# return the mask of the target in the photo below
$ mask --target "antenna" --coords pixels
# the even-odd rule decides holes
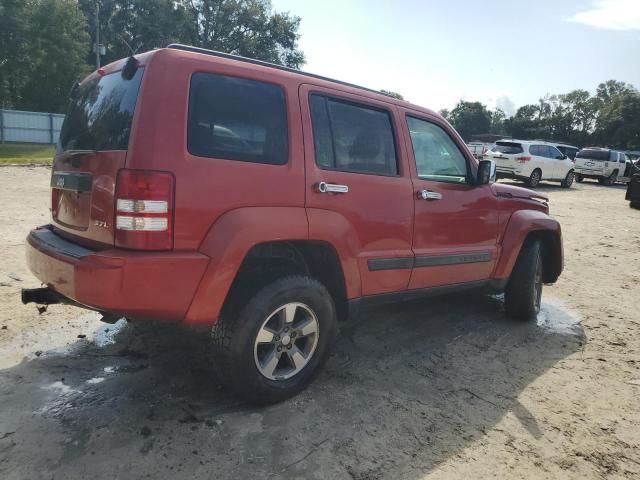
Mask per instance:
[[[121,41],[126,45],[129,50],[131,54],[131,56],[134,56],[137,52],[138,51],[134,51],[130,45],[121,34],[117,34]]]

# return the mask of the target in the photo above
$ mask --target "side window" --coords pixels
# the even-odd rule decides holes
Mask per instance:
[[[541,156],[540,146],[536,145],[531,145],[529,149],[530,154],[533,156]]]
[[[549,154],[549,157],[553,159],[558,159],[558,161],[563,154],[555,147],[551,146],[547,146]]]
[[[190,88],[187,141],[189,153],[199,156],[278,165],[286,164],[288,159],[287,123],[285,97],[283,89],[277,86],[257,81],[207,73],[196,73],[192,76]]]
[[[409,131],[411,138],[418,176],[422,179],[461,183],[465,183],[467,179],[467,161],[457,146],[443,129],[434,123],[408,116],[407,121]]]
[[[395,145],[391,120],[388,112],[368,106],[360,105],[312,93],[309,98],[313,129],[316,164],[323,169],[360,173],[387,175],[397,175],[398,171]]]

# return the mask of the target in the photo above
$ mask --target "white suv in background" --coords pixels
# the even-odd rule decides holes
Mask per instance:
[[[590,178],[597,179],[599,183],[609,186],[617,182],[627,183],[631,174],[631,161],[623,152],[604,148],[590,147],[581,150],[576,154],[575,168],[576,180],[581,183],[584,178]]]
[[[534,188],[542,181],[559,181],[563,187],[570,188],[574,180],[574,163],[553,145],[545,142],[538,141],[502,140],[497,142],[485,153],[484,159],[495,160],[498,178],[512,178],[525,181],[528,187]]]

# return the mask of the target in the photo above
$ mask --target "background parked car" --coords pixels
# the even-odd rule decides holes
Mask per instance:
[[[581,182],[586,178],[597,179],[600,184],[607,185],[612,185],[617,181],[625,183],[629,181],[632,166],[631,162],[623,152],[604,148],[589,147],[580,150],[576,156],[575,167],[576,181]]]
[[[536,187],[541,180],[560,181],[563,187],[570,188],[574,181],[573,161],[552,144],[538,141],[502,140],[497,142],[486,152],[485,158],[496,161],[498,178],[512,178],[525,181],[528,187]]]
[[[467,144],[467,146],[473,155],[478,159],[482,159],[487,150],[491,147],[491,144],[480,142],[471,142]]]
[[[554,146],[559,150],[565,155],[566,155],[573,161],[574,161],[577,153],[579,152],[580,148],[572,145],[554,143]]]

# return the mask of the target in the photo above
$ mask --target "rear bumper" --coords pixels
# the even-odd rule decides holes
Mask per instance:
[[[496,168],[496,177],[499,178],[508,178],[512,179],[523,180],[528,179],[528,176],[522,174],[518,174],[513,171],[514,170]]]
[[[209,260],[208,256],[195,252],[140,252],[117,249],[94,251],[76,244],[56,235],[48,225],[31,231],[27,238],[26,255],[29,268],[40,281],[64,296],[91,309],[122,315],[127,317],[179,321],[183,321]]]

